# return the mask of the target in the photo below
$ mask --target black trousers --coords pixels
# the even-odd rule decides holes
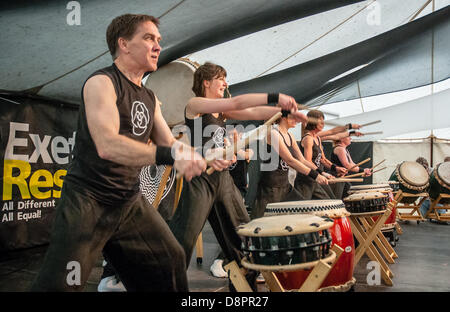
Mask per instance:
[[[209,176],[205,172],[200,176],[194,178],[189,182],[185,181],[179,203],[174,215],[169,222],[169,226],[173,233],[184,249],[186,257],[186,266],[188,266],[191,258],[196,241],[208,218],[210,224],[226,258],[230,260],[236,260],[239,264],[242,257],[241,246],[242,238],[236,233],[236,227],[242,224],[250,221],[249,217],[244,205],[241,195],[228,171],[221,172],[215,172]]]
[[[265,211],[267,204],[271,203],[287,201],[291,201],[304,200],[303,196],[299,193],[289,184],[281,186],[273,186],[267,185],[263,183],[259,183],[259,184],[255,201],[253,208],[251,212],[251,219],[259,218],[264,216]]]
[[[101,204],[83,192],[75,189],[66,181],[63,187],[61,200],[57,207],[50,244],[42,267],[32,286],[31,291],[79,291],[83,289],[93,267],[100,257],[103,249],[105,255],[116,271],[128,291],[188,291],[184,251],[171,232],[167,224],[156,210],[140,195],[132,201],[118,203],[113,206]],[[68,275],[74,272],[68,270],[68,264],[74,261],[79,264],[80,284],[68,283]]]
[[[297,178],[295,179],[294,186],[295,190],[301,195],[304,200],[321,199],[334,199],[335,195],[329,185],[321,185],[311,178],[311,177],[303,175],[300,176],[300,173],[297,173]]]

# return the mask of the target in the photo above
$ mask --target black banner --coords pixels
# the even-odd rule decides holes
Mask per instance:
[[[61,103],[56,103],[37,98],[23,97],[10,97],[0,94],[0,130],[1,142],[0,153],[1,163],[0,168],[2,187],[0,210],[0,250],[11,250],[31,247],[48,243],[55,209],[60,197],[64,177],[67,171],[75,141],[78,109]]]

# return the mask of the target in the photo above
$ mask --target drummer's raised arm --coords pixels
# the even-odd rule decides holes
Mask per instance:
[[[343,133],[343,137],[348,136],[347,130],[358,129],[360,129],[361,126],[358,124],[352,124],[350,123],[343,126],[338,126],[331,129],[318,132],[318,136],[324,139],[324,137],[326,137]],[[329,139],[335,139],[333,138],[326,138]]]
[[[215,99],[203,97],[195,97],[190,99],[186,108],[186,115],[189,117],[196,117],[201,114],[218,113],[234,111],[239,111],[254,107],[268,104],[270,95],[266,93],[253,93],[251,94],[246,94],[237,96],[230,98],[219,98]],[[278,101],[278,106],[287,110],[297,110],[296,107],[295,100],[291,97],[281,93],[277,95]],[[276,107],[276,111],[272,107],[272,111],[278,112],[280,109]]]

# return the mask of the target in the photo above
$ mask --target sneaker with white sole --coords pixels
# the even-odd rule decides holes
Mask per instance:
[[[223,278],[224,278],[228,277],[227,273],[223,268],[222,263],[223,265],[223,259],[216,259],[213,263],[210,268],[210,271],[214,277]]]
[[[98,292],[125,292],[127,291],[122,282],[115,277],[117,276],[110,276],[103,278],[100,282],[97,288]]]

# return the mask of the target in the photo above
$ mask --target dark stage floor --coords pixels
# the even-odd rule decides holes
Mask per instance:
[[[414,222],[408,223],[400,223],[404,233],[400,236],[395,250],[399,257],[394,264],[389,265],[394,275],[394,286],[390,287],[384,285],[378,286],[371,286],[367,285],[366,279],[370,269],[365,268],[369,260],[365,255],[355,269],[354,277],[357,281],[355,292],[435,292],[450,291],[450,225],[440,224],[427,221],[418,225]],[[0,255],[0,292],[21,292],[27,290],[41,266],[46,247],[38,247],[32,249],[8,253]],[[209,267],[220,250],[208,222],[203,232],[204,254],[202,264],[198,265],[194,254],[188,272],[190,290],[194,292],[200,291],[205,292],[228,292],[228,280],[213,277],[209,271]],[[84,291],[93,292],[97,291],[97,287],[102,271],[101,264],[101,258],[92,272]],[[263,283],[259,286],[261,291],[267,291]]]

